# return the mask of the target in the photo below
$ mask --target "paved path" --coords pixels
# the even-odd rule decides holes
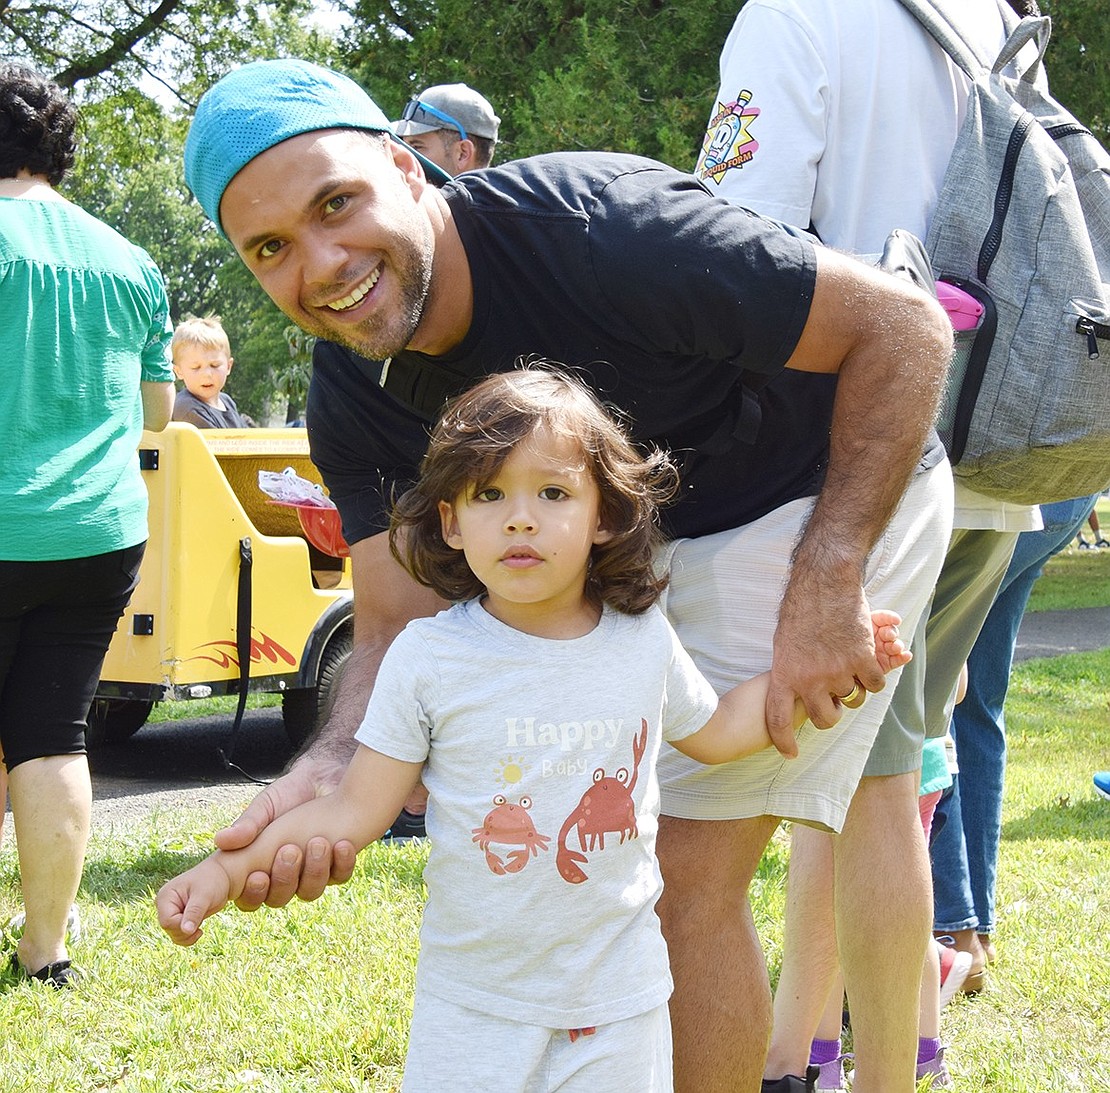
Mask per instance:
[[[1110,647],[1110,607],[1026,613],[1022,620],[1014,660],[1018,661],[1084,651],[1097,650]]]

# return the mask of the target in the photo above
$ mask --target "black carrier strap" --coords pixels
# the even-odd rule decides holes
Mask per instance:
[[[482,377],[483,373],[467,374],[449,367],[438,361],[425,361],[413,356],[394,358],[387,362],[382,387],[392,396],[424,417],[429,423],[434,422],[448,401],[465,390]]]
[[[227,739],[227,747],[218,749],[224,768],[237,770],[249,780],[258,784],[268,784],[267,780],[257,779],[232,762],[235,741],[241,726],[248,694],[251,656],[252,600],[252,578],[253,558],[251,538],[245,537],[239,540],[239,566],[237,586],[236,644],[239,672],[239,693],[235,717]]]

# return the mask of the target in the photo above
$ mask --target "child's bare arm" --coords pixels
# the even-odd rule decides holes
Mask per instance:
[[[195,867],[163,884],[155,899],[160,924],[177,944],[192,945],[201,935],[201,922],[240,895],[250,873],[270,865],[280,847],[295,844],[303,848],[309,840],[320,835],[333,844],[343,839],[354,844],[356,851],[383,835],[419,779],[422,764],[402,762],[360,745],[335,793],[309,801],[275,819],[249,846],[233,851],[217,851]]]
[[[713,764],[732,761],[761,750],[773,743],[767,731],[765,716],[765,704],[770,678],[770,673],[763,673],[743,682],[721,696],[717,710],[702,729],[675,743],[678,750],[702,763]],[[913,657],[898,637],[899,615],[888,611],[874,611],[872,615],[876,660],[885,674],[907,663]],[[793,728],[797,729],[806,721],[806,708],[799,698],[795,703]],[[797,756],[796,744],[793,753],[790,757]]]

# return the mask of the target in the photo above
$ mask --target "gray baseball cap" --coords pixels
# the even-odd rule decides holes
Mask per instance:
[[[429,87],[409,102],[402,113],[402,118],[394,124],[394,132],[400,137],[416,135],[442,129],[459,132],[463,139],[473,136],[496,140],[500,121],[488,100],[466,84],[456,83]]]

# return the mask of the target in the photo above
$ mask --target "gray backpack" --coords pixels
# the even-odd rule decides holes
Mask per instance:
[[[900,0],[972,81],[966,118],[953,151],[925,243],[935,274],[972,294],[985,308],[977,329],[957,334],[957,347],[937,425],[957,475],[968,487],[1001,500],[1031,504],[1064,500],[1100,491],[1110,482],[1110,157],[1088,130],[1035,83],[1051,30],[1049,18],[1017,19],[1007,5],[1000,3],[1010,36],[994,64],[977,55],[958,30],[963,0]],[[1037,43],[1037,59],[1017,78],[1002,74],[1029,41]]]

